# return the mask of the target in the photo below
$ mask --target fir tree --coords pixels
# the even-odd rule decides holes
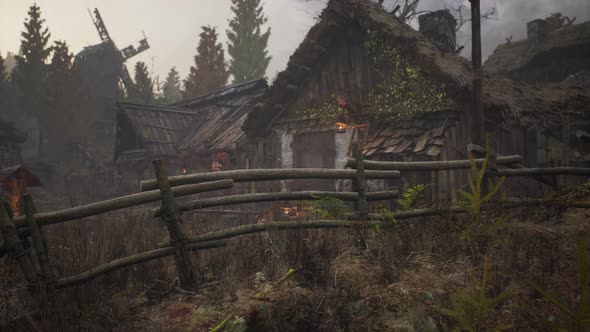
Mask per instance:
[[[43,27],[45,20],[41,18],[40,7],[33,3],[28,13],[29,17],[25,21],[25,31],[21,33],[22,38],[21,43],[22,56],[17,56],[16,81],[22,94],[21,108],[24,112],[38,116],[42,111],[42,107],[44,99],[45,84],[47,72],[46,61],[50,54],[51,50],[47,46],[50,35],[48,29]]]
[[[181,90],[179,74],[175,67],[172,67],[169,72],[165,81],[162,88],[162,100],[161,98],[162,103],[168,104],[173,103],[181,99]]]
[[[271,58],[268,54],[267,47],[269,37],[271,32],[270,27],[262,34],[262,25],[266,23],[267,19],[264,15],[260,0],[231,0],[232,4],[231,9],[235,16],[230,22],[230,30],[226,31],[229,40],[228,47],[228,52],[232,58],[230,62],[230,72],[233,76],[235,84],[264,77]]]
[[[9,87],[8,75],[7,71],[4,58],[0,54],[0,119],[4,117],[8,111],[8,107]]]
[[[135,75],[134,77],[137,96],[136,97],[140,100],[145,103],[151,103],[154,99],[154,93],[153,88],[154,86],[153,81],[150,76],[147,67],[145,63],[140,61],[136,63],[135,68]]]
[[[6,67],[4,58],[0,55],[0,97],[5,97],[8,90],[8,75]]]
[[[67,141],[73,137],[78,137],[86,134],[85,117],[85,113],[78,111],[84,107],[77,107],[81,100],[79,93],[80,87],[79,80],[79,76],[74,67],[73,63],[74,55],[70,53],[68,45],[63,41],[56,41],[52,48],[53,54],[48,68],[46,94],[46,108],[40,116],[42,127],[45,136],[45,140],[52,148],[62,147]],[[63,125],[68,122],[68,126]]]
[[[217,34],[215,28],[209,27],[202,27],[203,31],[200,35],[200,41],[197,48],[198,54],[194,57],[195,65],[190,68],[190,72],[188,77],[184,82],[184,91],[183,96],[186,98],[203,95],[209,93],[225,86],[229,77],[229,73],[226,66],[224,55],[224,51],[221,43],[217,43]]]

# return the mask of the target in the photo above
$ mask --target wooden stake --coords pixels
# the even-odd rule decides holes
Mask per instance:
[[[30,252],[25,247],[18,236],[17,230],[12,219],[11,218],[7,209],[7,204],[0,200],[0,230],[4,238],[9,256],[9,258],[14,259],[19,265],[25,278],[30,285],[35,285],[39,279],[39,275],[30,257]]]
[[[187,240],[182,231],[180,224],[182,221],[177,208],[174,196],[171,189],[164,163],[162,160],[153,160],[155,172],[162,198],[162,204],[161,208],[163,221],[166,223],[170,238],[170,241],[175,250],[174,254],[177,272],[179,276],[180,284],[181,288],[187,290],[194,290],[197,286],[190,254],[188,250]]]
[[[485,131],[485,119],[483,107],[483,82],[481,44],[481,28],[480,5],[480,0],[470,0],[471,4],[472,51],[472,76],[473,110],[473,118],[471,135],[472,143],[482,145]]]
[[[360,143],[356,142],[353,145],[353,155],[356,161],[355,166],[357,174],[356,183],[357,188],[358,192],[358,209],[360,216],[361,221],[366,222],[368,219],[367,187],[366,181],[364,164],[364,160]]]
[[[41,276],[46,283],[49,279],[49,263],[47,247],[42,231],[35,219],[34,214],[35,209],[33,201],[31,195],[24,195],[23,198],[24,205],[27,225],[30,231],[33,242],[34,247],[36,252],[40,268]]]

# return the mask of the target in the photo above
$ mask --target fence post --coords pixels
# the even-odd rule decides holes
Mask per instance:
[[[180,282],[180,288],[187,290],[193,290],[196,286],[196,282],[186,236],[184,235],[180,226],[181,220],[171,188],[163,160],[158,159],[153,161],[156,177],[162,198],[162,204],[161,208],[163,221],[166,223],[170,238],[170,242],[175,250],[174,258],[175,258],[176,267]]]
[[[367,222],[368,220],[367,188],[365,172],[364,165],[364,159],[360,145],[360,143],[356,142],[353,145],[353,156],[355,159],[356,173],[357,171],[356,185],[359,196],[357,206],[358,204],[358,210],[361,222]]]
[[[359,213],[360,225],[359,232],[359,236],[357,239],[357,245],[361,245],[363,242],[367,250],[369,247],[366,239],[365,228],[368,227],[368,213],[367,192],[367,188],[364,164],[364,159],[361,146],[359,142],[353,142],[353,156],[355,159],[355,164],[357,176],[354,182],[356,189],[358,192],[358,199],[355,205]]]
[[[13,260],[18,263],[29,285],[33,285],[37,283],[39,278],[39,275],[35,267],[30,258],[30,253],[29,248],[26,248],[23,241],[21,241],[18,235],[16,227],[8,211],[8,206],[4,201],[0,201],[0,231],[1,231],[5,241],[8,253],[7,263]],[[34,292],[36,290],[30,289]]]
[[[27,225],[31,233],[32,240],[38,259],[40,269],[41,277],[45,287],[45,292],[48,299],[52,299],[53,293],[52,285],[50,283],[50,272],[47,245],[41,229],[34,217],[36,210],[31,196],[27,194],[23,196],[24,207]]]

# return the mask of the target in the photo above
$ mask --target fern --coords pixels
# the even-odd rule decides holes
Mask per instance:
[[[509,329],[511,326],[503,325],[492,327],[484,326],[486,320],[492,309],[504,299],[508,294],[507,290],[494,297],[488,297],[485,293],[488,276],[488,259],[484,256],[484,269],[481,284],[477,285],[474,281],[470,284],[469,288],[459,291],[451,296],[451,300],[453,307],[452,309],[441,309],[441,312],[452,320],[455,324],[454,331],[501,331]]]
[[[412,209],[415,205],[419,198],[421,198],[425,191],[431,185],[427,184],[418,184],[407,189],[407,191],[403,193],[402,197],[396,201],[398,206],[398,210],[405,211]]]
[[[341,200],[337,198],[320,196],[312,196],[315,200],[306,202],[307,208],[317,219],[343,219],[348,214],[352,213],[352,209],[346,203]]]
[[[560,331],[586,331],[590,330],[590,305],[589,298],[590,294],[587,252],[586,232],[583,230],[579,230],[577,236],[577,250],[576,257],[580,303],[574,307],[569,306],[554,292],[549,291],[543,288],[531,279],[525,280],[530,286],[538,291],[549,301],[559,308],[561,316],[560,324],[550,323],[551,327],[555,330]]]

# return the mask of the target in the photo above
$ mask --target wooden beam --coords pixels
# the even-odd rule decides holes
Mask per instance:
[[[430,161],[402,162],[391,162],[373,161],[367,160],[365,163],[365,169],[380,170],[418,171],[446,170],[451,169],[469,169],[471,165],[469,160]],[[522,157],[517,155],[511,156],[497,157],[497,165],[504,165],[522,163]],[[349,158],[345,167],[354,167],[355,163],[355,159]],[[484,159],[476,159],[475,161],[478,166],[482,165]]]
[[[581,176],[590,177],[590,168],[563,167],[555,167],[553,168],[534,168],[512,169],[498,169],[497,172],[499,175],[506,176],[527,176],[550,175],[564,175]]]
[[[35,214],[34,218],[39,225],[46,225],[64,222],[104,213],[133,206],[157,201],[161,199],[161,194],[159,190],[153,190],[146,192],[133,194],[121,197],[57,211]],[[234,185],[232,180],[227,179],[210,182],[207,182],[176,187],[172,189],[175,196],[180,197],[202,192],[231,188]],[[26,227],[26,216],[19,216],[15,218],[16,227]]]
[[[42,231],[34,217],[34,207],[32,197],[29,195],[24,195],[23,198],[26,219],[28,228],[31,232],[32,241],[36,252],[39,264],[41,276],[46,284],[49,280],[49,263],[47,247]]]
[[[155,173],[162,199],[161,212],[161,217],[165,224],[166,224],[172,246],[174,249],[174,257],[181,288],[187,290],[192,290],[196,288],[196,280],[191,257],[188,250],[188,244],[186,239],[180,226],[182,220],[180,216],[172,189],[169,182],[164,163],[162,160],[154,160],[153,162]]]
[[[126,267],[138,264],[152,260],[168,256],[171,256],[175,254],[175,248],[168,246],[166,247],[119,259],[100,265],[77,275],[58,279],[56,282],[56,288],[60,289],[79,285],[94,279],[104,274]],[[205,243],[188,245],[188,250],[193,251],[222,247],[226,245],[226,241],[212,241]]]
[[[236,195],[195,200],[179,203],[178,206],[179,211],[187,211],[212,207],[219,206],[243,204],[261,202],[301,200],[316,200],[328,197],[335,198],[346,201],[358,201],[358,193],[350,192],[337,192],[315,191],[304,191],[302,192],[289,192],[263,193]],[[380,191],[378,192],[371,192],[367,193],[367,200],[372,201],[387,200],[397,198],[399,194],[398,191]],[[157,208],[154,212],[156,216],[160,216],[161,210]]]
[[[471,20],[472,42],[472,100],[473,114],[471,126],[471,142],[477,144],[482,145],[484,144],[483,140],[485,137],[485,117],[483,105],[483,81],[482,60],[481,37],[481,27],[480,4],[480,0],[470,0],[471,4]]]
[[[14,260],[19,266],[25,278],[29,285],[35,285],[39,280],[39,275],[37,270],[30,257],[30,251],[26,249],[19,237],[14,223],[8,211],[8,205],[4,202],[0,200],[0,235],[3,236],[4,240],[10,260]],[[31,290],[35,291],[32,287]]]
[[[215,172],[199,173],[169,177],[170,184],[173,186],[184,185],[224,179],[231,179],[235,182],[266,181],[275,180],[298,179],[352,179],[356,178],[356,171],[352,170],[338,169],[307,168],[295,169],[279,169],[258,169],[236,170]],[[386,179],[399,178],[400,174],[398,171],[387,170],[389,171],[365,171],[366,179]],[[155,179],[140,181],[140,191],[152,190],[158,187]]]
[[[209,243],[210,241],[231,239],[238,236],[255,233],[285,230],[308,229],[337,228],[350,228],[359,227],[360,223],[356,220],[319,220],[315,221],[287,222],[275,222],[259,224],[254,224],[239,226],[228,229],[191,237],[187,238],[189,243]],[[481,210],[488,210],[501,208],[516,208],[530,206],[551,205],[576,208],[590,208],[590,202],[563,202],[540,199],[528,198],[530,199],[516,199],[490,204],[482,205]],[[447,208],[432,208],[418,209],[406,211],[394,212],[392,216],[395,220],[400,221],[405,224],[403,220],[423,217],[461,213],[466,213],[465,208],[458,206],[454,206]],[[377,220],[371,220],[367,222],[371,226],[376,226],[389,221]]]
[[[486,153],[487,153],[486,149],[478,145],[474,144],[468,144],[467,150],[471,153],[478,157],[485,157]],[[546,177],[534,175],[533,174],[532,178],[544,184],[556,189],[557,185],[553,180]],[[525,169],[525,166],[522,165],[522,163],[516,163],[510,164],[503,165],[511,169]],[[503,157],[497,154],[496,154],[497,158]]]

